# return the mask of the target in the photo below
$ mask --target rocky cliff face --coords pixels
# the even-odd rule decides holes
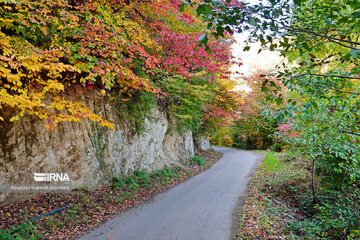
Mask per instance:
[[[159,169],[165,166],[174,166],[179,165],[194,154],[194,141],[192,132],[185,132],[181,133],[175,132],[170,133],[169,128],[172,121],[165,112],[154,109],[151,120],[146,120],[147,133],[139,135],[132,134],[131,122],[119,118],[116,112],[116,103],[98,92],[88,91],[80,86],[68,91],[69,96],[78,96],[78,99],[73,99],[81,102],[88,106],[96,113],[103,116],[110,121],[116,123],[116,130],[104,129],[97,124],[89,121],[78,123],[70,122],[62,123],[52,131],[46,131],[42,121],[28,115],[13,123],[6,122],[0,123],[0,184],[34,184],[33,173],[69,173],[73,187],[86,186],[90,188],[95,188],[110,182],[113,176],[125,177],[137,169],[142,169],[150,171]],[[2,194],[0,196],[0,204],[29,197],[29,194]],[[205,150],[211,146],[202,139],[195,142],[200,142],[200,148]]]

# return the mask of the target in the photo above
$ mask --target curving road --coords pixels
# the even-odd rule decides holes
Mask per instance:
[[[244,193],[247,187],[248,182],[251,178],[252,173],[262,158],[260,154],[232,149],[215,147],[216,150],[224,153],[224,157],[206,171],[171,189],[157,196],[152,200],[135,208],[130,209],[124,213],[112,219],[81,238],[85,240],[103,240],[107,239],[124,240],[226,240],[231,238],[233,213],[236,208],[239,199]]]

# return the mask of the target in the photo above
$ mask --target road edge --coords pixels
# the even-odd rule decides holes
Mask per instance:
[[[237,150],[241,151],[250,152],[253,154],[258,156],[258,157],[255,163],[247,176],[248,177],[248,181],[246,187],[246,188],[242,194],[238,197],[238,200],[234,209],[232,213],[231,219],[231,223],[229,240],[232,240],[239,225],[238,217],[242,210],[244,206],[249,193],[249,186],[250,182],[257,170],[261,164],[265,156],[265,154],[256,152],[237,149]]]

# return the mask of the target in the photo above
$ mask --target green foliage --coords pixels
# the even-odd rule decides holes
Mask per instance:
[[[360,2],[351,0],[340,1],[335,5],[327,1],[321,0],[317,1],[303,1],[298,5],[292,6],[290,2],[286,4],[285,8],[274,2],[271,7],[284,10],[292,15],[291,20],[284,18],[279,21],[289,30],[283,34],[279,44],[283,47],[282,53],[295,65],[287,66],[284,70],[278,71],[278,76],[291,92],[286,97],[289,104],[279,111],[277,116],[280,121],[287,120],[292,123],[292,130],[297,133],[297,137],[286,139],[291,144],[299,147],[316,161],[317,173],[322,174],[324,186],[330,189],[337,189],[344,185],[350,185],[357,184],[360,179],[360,150],[358,146],[360,142],[359,107],[360,100],[359,59],[355,53],[358,51],[360,37],[359,33],[360,19],[357,14],[360,9]],[[280,34],[280,30],[272,28],[274,34]],[[262,32],[257,37],[261,38]]]
[[[105,150],[107,146],[107,138],[106,136],[104,127],[100,126],[100,124],[96,123],[92,123],[91,125],[94,130],[94,135],[90,137],[90,140],[92,145],[95,150],[95,156],[98,161],[101,168],[104,169],[105,169],[106,165],[104,159]]]
[[[283,167],[283,165],[280,161],[278,157],[278,153],[274,152],[264,151],[259,151],[264,154],[265,154],[265,156],[263,160],[260,168],[263,169],[268,172],[274,172],[279,168]]]
[[[273,83],[270,78],[265,76],[262,88],[265,93],[271,92],[269,98],[281,105],[286,99],[286,104],[276,113],[275,117],[279,125],[284,122],[291,123],[295,134],[287,139],[290,144],[300,147],[315,160],[320,171],[329,177],[327,181],[329,187],[336,182],[348,185],[359,183],[360,177],[359,157],[360,129],[359,119],[360,103],[360,70],[359,63],[360,30],[360,1],[352,0],[345,0],[333,2],[322,0],[314,1],[310,0],[298,1],[284,0],[286,1],[268,1],[267,5],[261,2],[254,4],[243,3],[239,6],[211,1],[195,4],[204,20],[209,22],[208,27],[214,36],[219,36],[230,24],[238,32],[249,30],[251,38],[272,51],[278,50],[289,61],[289,65],[278,66],[276,76],[290,92],[286,94],[281,93],[281,88],[270,89]],[[203,11],[210,6],[211,11]],[[246,145],[242,141],[237,145]]]
[[[259,128],[254,132],[250,129],[246,127],[241,120],[237,121],[234,127],[235,129],[233,147],[248,150],[254,150],[267,149],[274,150],[274,147],[281,146],[281,144],[275,142],[274,138],[274,134],[277,128],[276,127],[264,128]],[[264,120],[263,123],[266,124],[267,119],[259,119]],[[281,147],[276,149],[281,151]]]
[[[300,133],[297,138],[290,138],[286,139],[288,142],[301,148],[304,154],[308,154],[311,158],[315,159],[318,174],[324,176],[323,180],[325,185],[331,189],[341,188],[343,184],[348,185],[357,184],[360,177],[359,165],[360,153],[358,146],[360,140],[357,135],[343,133],[352,121],[355,121],[356,112],[352,111],[354,99],[350,98],[343,98],[337,97],[331,100],[326,97],[317,96],[313,96],[312,103],[316,104],[316,108],[310,103],[303,104],[298,110],[298,114],[294,115],[295,123],[292,130]],[[332,106],[336,106],[336,110],[332,111]]]
[[[154,184],[154,180],[156,180],[160,181],[164,183],[167,183],[170,179],[178,177],[178,175],[176,172],[180,170],[179,168],[175,168],[173,169],[166,167],[165,168],[151,172],[150,175],[147,171],[143,170],[135,170],[132,175],[124,179],[120,179],[119,177],[114,177],[113,180],[112,187],[117,190],[124,189],[128,189],[130,193],[140,188],[149,188]]]
[[[276,142],[268,148],[270,149],[268,150],[276,152],[281,152],[285,147],[286,146],[284,142]]]
[[[165,168],[160,170],[156,170],[151,173],[151,177],[161,181],[166,181],[172,178],[177,177],[177,174],[171,168],[165,167]]]
[[[140,187],[148,188],[150,187],[150,183],[149,174],[145,171],[135,170],[133,174],[125,179],[128,189],[132,191],[135,190]]]
[[[251,236],[258,239],[262,238],[266,239],[276,233],[277,238],[292,239],[358,239],[360,231],[360,193],[359,188],[344,185],[341,190],[331,190],[324,188],[317,189],[315,199],[309,187],[311,180],[311,161],[307,160],[304,155],[296,151],[287,151],[289,152],[279,154],[270,152],[264,152],[266,156],[251,183],[248,204],[245,209],[248,213],[244,212],[245,219],[241,218],[244,222],[242,232],[240,239]],[[267,225],[278,226],[275,230]],[[318,178],[314,180],[318,185],[320,181]],[[252,224],[257,224],[255,229]],[[265,221],[260,219],[271,219]],[[248,223],[248,218],[252,221]],[[259,228],[259,232],[255,231]]]
[[[129,199],[134,197],[132,196],[136,195],[132,192],[135,190],[137,189],[132,189],[132,191],[129,189],[131,191],[127,191],[121,195],[121,197]]]
[[[89,187],[85,186],[81,186],[83,187],[79,187],[74,190],[78,191],[82,191],[89,192],[90,191]]]
[[[169,95],[160,97],[160,106],[162,106],[169,109],[170,111],[177,119],[175,130],[179,132],[186,130],[190,130],[194,132],[200,131],[203,123],[203,118],[206,111],[206,106],[210,103],[212,96],[212,88],[205,79],[199,77],[195,78],[190,81],[184,78],[177,76],[170,78],[163,76],[157,80],[157,86]]]
[[[293,160],[289,161],[287,158],[279,159],[282,154],[266,151],[259,151],[265,154],[265,157],[249,185],[249,196],[246,201],[243,211],[239,216],[240,225],[235,239],[295,239],[296,233],[289,230],[289,223],[297,217],[293,207],[296,206],[297,194],[301,192],[308,179],[310,174],[303,170],[297,168],[298,163]]]
[[[214,95],[211,102],[211,105],[208,106],[208,111],[205,117],[204,128],[208,129],[208,133],[210,138],[211,143],[215,145],[222,145],[226,146],[231,147],[233,143],[232,134],[233,136],[233,131],[232,127],[237,118],[239,120],[239,115],[243,102],[243,94],[232,90],[236,85],[236,81],[219,81],[214,87]]]
[[[112,183],[113,188],[117,189],[115,190],[120,190],[122,186],[123,187],[124,186],[126,182],[118,177],[113,177],[113,185]]]
[[[134,175],[136,181],[140,186],[144,187],[148,187],[150,181],[148,172],[145,171],[135,170],[133,174],[133,177]]]
[[[269,100],[264,92],[261,91],[261,87],[264,82],[263,78],[260,76],[267,76],[270,74],[258,71],[249,77],[249,85],[252,90],[244,96],[244,102],[240,114],[240,118],[236,120],[233,126],[233,140],[234,138],[233,146],[237,148],[252,150],[263,150],[271,148],[270,150],[281,151],[284,144],[282,140],[275,135],[279,126],[273,113],[278,106]],[[272,85],[271,89],[275,89],[282,84],[275,78],[271,76]],[[280,107],[284,103],[279,103]]]
[[[359,189],[347,189],[347,191],[337,191],[321,189],[317,195],[318,201],[314,206],[313,203],[311,194],[304,194],[303,206],[305,207],[305,213],[307,217],[300,221],[294,222],[290,225],[293,231],[297,231],[305,237],[302,239],[358,239],[360,236],[360,193]]]
[[[118,106],[117,113],[121,118],[129,120],[133,124],[133,134],[144,134],[147,130],[146,125],[146,121],[149,120],[151,121],[152,116],[152,112],[155,106],[156,102],[156,98],[155,94],[147,92],[135,91],[134,96],[123,99],[119,98],[118,102]]]
[[[360,80],[359,54],[360,38],[360,2],[355,0],[345,0],[332,2],[324,0],[311,1],[313,0],[296,1],[286,0],[284,1],[268,1],[266,5],[261,2],[237,7],[216,4],[212,1],[207,1],[196,6],[201,13],[205,5],[212,5],[214,11],[201,15],[209,22],[209,26],[216,37],[227,25],[232,25],[236,31],[250,30],[252,38],[272,51],[277,50],[291,63],[277,68],[276,77],[290,91],[284,94],[279,88],[271,89],[272,82],[268,76],[264,78],[262,89],[270,99],[279,105],[283,104],[274,116],[278,125],[285,123],[289,128],[287,132],[282,132],[283,140],[296,147],[315,164],[315,182],[311,195],[299,189],[300,183],[288,184],[293,180],[283,172],[284,182],[280,182],[279,178],[272,182],[267,179],[270,184],[268,191],[275,197],[290,195],[295,195],[300,212],[307,214],[302,221],[295,223],[292,230],[301,234],[297,239],[359,239],[359,213],[360,147]],[[242,147],[253,144],[252,140],[243,138],[235,144]],[[256,125],[258,118],[263,123],[262,117],[258,116],[250,121]],[[214,25],[214,19],[226,19]],[[307,166],[301,166],[305,171]],[[249,50],[248,46],[243,50]]]
[[[64,221],[63,223],[61,220],[60,221],[56,215],[55,216],[51,216],[47,217],[47,220],[45,224],[45,227],[49,229],[58,228],[64,225]]]
[[[25,223],[13,228],[7,229],[9,230],[4,230],[0,229],[0,239],[3,240],[24,240],[22,239],[32,240],[45,239],[45,238],[42,234],[38,233],[38,229],[33,223],[29,222],[30,223]]]
[[[139,188],[139,184],[136,181],[134,176],[131,176],[125,179],[126,184],[127,182],[127,187],[130,191],[134,191]]]
[[[192,156],[194,157],[189,158],[189,162],[193,165],[203,166],[207,164],[206,163],[201,157],[197,156]]]

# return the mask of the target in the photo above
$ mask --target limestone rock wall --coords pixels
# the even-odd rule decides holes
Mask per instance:
[[[89,91],[81,87],[77,87],[67,91],[68,97],[77,95],[77,100],[88,106],[96,113],[103,116],[110,121],[116,123],[116,130],[104,129],[95,123],[85,120],[80,123],[71,122],[61,123],[52,131],[47,131],[41,121],[31,116],[27,116],[13,123],[0,123],[0,184],[33,184],[33,173],[56,172],[69,173],[74,187],[86,186],[91,188],[95,188],[110,182],[113,176],[125,177],[137,169],[142,169],[150,171],[159,169],[165,166],[174,166],[179,165],[190,157],[194,155],[194,141],[192,132],[170,133],[169,128],[172,121],[165,112],[154,108],[151,119],[146,122],[148,131],[140,135],[132,134],[131,122],[120,119],[116,113],[116,106],[115,102],[104,96],[99,92]],[[17,196],[6,194],[0,194],[0,204],[29,197],[29,195]]]

